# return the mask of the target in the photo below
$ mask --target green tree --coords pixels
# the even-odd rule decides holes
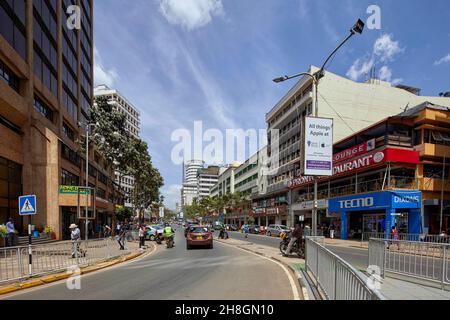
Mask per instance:
[[[120,221],[130,220],[133,215],[133,211],[130,208],[122,207],[118,209],[115,214],[117,220]]]

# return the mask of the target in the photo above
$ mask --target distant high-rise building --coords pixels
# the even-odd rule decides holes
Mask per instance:
[[[198,160],[190,160],[185,163],[184,168],[185,175],[184,176],[184,181],[183,186],[181,192],[181,201],[182,207],[184,207],[192,204],[194,198],[198,198],[198,180],[197,178],[198,174],[198,170],[203,169],[205,162]]]
[[[140,111],[132,105],[127,99],[116,90],[112,89],[105,85],[101,85],[94,88],[94,95],[96,99],[101,98],[106,98],[110,104],[112,104],[115,109],[126,116],[126,124],[125,122],[126,130],[133,136],[139,139],[140,129]],[[135,182],[133,177],[129,176],[122,176],[119,171],[115,173],[116,182],[120,184],[125,190],[127,194],[125,202],[125,207],[132,207],[133,205],[131,200]]]

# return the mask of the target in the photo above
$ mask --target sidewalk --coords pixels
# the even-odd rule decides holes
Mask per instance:
[[[76,269],[76,260],[72,259],[70,251],[59,255],[57,268],[50,269],[51,264],[45,269],[39,269],[41,275],[36,275],[24,280],[11,281],[0,284],[0,295],[10,293],[18,290],[25,289],[65,279],[73,275],[69,268]],[[80,261],[80,274],[84,274],[106,268],[116,264],[130,260],[149,252],[153,252],[156,244],[147,242],[147,250],[140,250],[138,242],[127,242],[128,250],[122,251],[113,249],[108,252],[108,255],[104,254],[101,258],[89,259],[89,250],[93,251],[92,248],[87,248],[88,252],[83,261]],[[33,272],[43,264],[46,258],[42,257],[33,257]],[[95,254],[98,255],[103,248],[95,248]],[[0,272],[4,273],[6,270],[3,268]]]
[[[368,242],[363,242],[356,240],[347,240],[335,239],[325,238],[325,245],[339,246],[343,247],[356,248],[368,249]]]

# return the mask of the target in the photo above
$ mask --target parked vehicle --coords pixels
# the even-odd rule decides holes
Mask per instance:
[[[297,254],[299,258],[304,259],[305,257],[305,250],[304,239],[299,239],[292,246],[290,254]],[[287,248],[291,240],[290,232],[287,233],[283,232],[280,235],[281,241],[279,246],[280,252],[284,255],[286,255]]]
[[[155,241],[158,233],[162,233],[163,231],[163,227],[159,225],[153,225],[149,226],[146,226],[146,233],[145,235],[146,239],[151,241]]]
[[[250,225],[249,228],[249,233],[254,234],[259,234],[260,230],[260,227],[257,225]]]
[[[186,247],[189,251],[192,247],[197,246],[207,246],[209,249],[213,249],[213,237],[212,233],[207,227],[203,226],[196,226],[190,228],[187,234],[186,241]]]
[[[279,237],[282,232],[287,233],[291,230],[284,225],[272,224],[268,226],[266,233],[267,236],[274,236]]]

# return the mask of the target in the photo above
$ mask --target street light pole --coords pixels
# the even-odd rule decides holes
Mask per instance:
[[[443,205],[444,197],[444,193],[445,179],[446,161],[446,155],[444,155],[443,162],[443,168],[441,186],[441,195],[440,214],[440,226],[439,230],[441,235],[443,232],[442,228],[443,220],[443,211],[444,203]]]
[[[301,76],[308,76],[312,78],[315,89],[314,110],[314,117],[318,118],[319,114],[319,98],[318,100],[319,92],[319,83],[320,79],[324,76],[324,70],[327,64],[330,60],[336,53],[351,37],[357,33],[361,34],[363,30],[365,25],[362,20],[358,19],[354,26],[351,28],[350,33],[331,53],[327,58],[323,64],[320,70],[313,75],[306,73],[302,73],[292,76],[287,76],[276,78],[273,81],[277,83]],[[312,214],[312,235],[315,236],[317,235],[317,224],[318,202],[318,185],[317,176],[314,179],[314,200]]]
[[[89,162],[88,158],[89,154],[89,124],[87,124],[86,131],[86,157],[85,184],[86,188],[85,192],[86,194],[85,213],[85,239],[87,242],[88,238],[88,190],[89,184],[88,180],[89,178],[88,172],[89,166]]]

